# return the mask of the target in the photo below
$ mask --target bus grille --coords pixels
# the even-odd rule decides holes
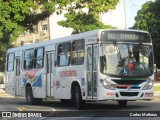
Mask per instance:
[[[145,81],[147,80],[122,80],[112,79],[112,81],[113,81],[117,84],[123,85],[124,84],[129,84],[127,83],[132,84],[140,84],[144,82]]]
[[[115,88],[120,89],[128,89],[129,86],[129,89],[138,89],[142,88],[138,85],[140,84],[146,81],[147,80],[122,80],[112,79],[112,82],[113,80],[116,84],[114,86]]]
[[[120,95],[123,96],[137,96],[139,92],[120,92]]]

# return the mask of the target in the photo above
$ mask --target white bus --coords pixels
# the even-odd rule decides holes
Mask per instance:
[[[63,102],[72,101],[77,109],[82,109],[84,105],[85,101],[98,101],[111,100],[118,101],[118,104],[123,106],[127,104],[127,101],[140,100],[153,100],[154,91],[153,52],[153,48],[151,38],[149,33],[143,31],[129,30],[114,30],[101,29],[87,32],[56,39],[10,49],[7,51],[6,70],[6,82],[5,88],[6,92],[12,95],[26,97],[27,102],[31,104],[41,103],[43,99],[50,97],[59,99]]]

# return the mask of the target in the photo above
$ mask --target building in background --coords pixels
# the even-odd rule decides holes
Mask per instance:
[[[57,22],[65,19],[64,16],[64,14],[58,15],[55,13],[53,13],[50,17],[43,21],[39,22],[37,26],[35,26],[36,30],[36,32],[34,33],[25,32],[24,34],[20,35],[17,39],[13,44],[16,46],[20,46],[22,44],[31,44],[37,42],[44,41],[61,37],[63,37],[71,35],[72,31],[72,29],[70,28],[65,28],[61,26],[58,25]],[[111,10],[108,12],[104,14],[101,14],[100,19],[103,23],[107,25],[111,25],[117,28],[121,29],[125,29],[126,27],[125,22],[126,24],[125,15],[125,7],[124,0],[120,0],[120,1],[116,7],[116,9],[115,10]]]
[[[35,32],[33,33],[28,32],[30,31],[26,31],[18,37],[16,41],[13,42],[14,47],[15,46],[19,46],[23,44],[25,45],[27,44],[31,44],[37,42],[45,41],[50,39],[49,34],[50,36],[49,29],[49,20],[47,17],[47,19],[38,23],[38,25],[34,26],[35,28]]]

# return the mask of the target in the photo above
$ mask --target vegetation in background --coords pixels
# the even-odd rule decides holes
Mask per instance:
[[[75,33],[87,31],[100,28],[111,28],[111,26],[109,25],[105,25],[101,22],[99,20],[99,15],[102,13],[106,12],[111,9],[114,9],[117,4],[119,0],[0,0],[0,52],[1,56],[0,57],[0,71],[4,71],[4,67],[6,50],[7,50],[14,40],[25,31],[29,31],[34,32],[34,25],[35,25],[40,21],[44,20],[48,17],[53,13],[56,12],[57,14],[61,14],[63,10],[67,11],[65,15],[66,19],[65,21],[60,21],[59,24],[65,27],[69,27],[73,28],[73,33]],[[83,9],[87,9],[88,12],[84,12]]]
[[[25,31],[29,30],[30,31],[34,31],[34,27],[33,26],[37,24],[40,21],[45,19],[52,14],[55,10],[55,3],[56,5],[55,0],[50,0],[48,3],[48,0],[0,0],[0,42],[0,71],[4,71],[5,56],[6,52],[6,51],[14,40],[16,40],[17,37]],[[39,10],[41,12],[38,12]],[[37,10],[38,8],[38,11]]]
[[[159,15],[160,7],[160,0],[155,0],[155,2],[151,1],[147,2],[142,6],[141,10],[139,10],[136,17],[135,16],[135,21],[136,21],[133,27],[133,29],[143,30],[148,31],[151,35],[153,42],[154,48],[155,64],[156,62],[157,66],[160,66],[160,61],[159,63],[160,59],[160,13]]]
[[[64,27],[71,28],[73,28],[73,33],[78,33],[92,30],[102,28],[114,28],[110,25],[106,25],[101,22],[99,16],[100,18],[100,14],[105,13],[112,9],[115,9],[116,6],[119,1],[120,0],[68,0],[68,4],[69,3],[65,9],[66,9],[67,13],[65,15],[66,20],[60,21],[59,20],[58,24]]]
[[[160,86],[155,86],[154,91],[160,91]]]

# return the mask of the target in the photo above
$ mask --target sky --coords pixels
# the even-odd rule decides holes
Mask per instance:
[[[140,10],[142,5],[148,1],[155,1],[153,0],[125,0],[125,4],[126,8],[125,7],[126,13],[126,20],[127,28],[132,27],[134,25],[135,21],[134,19],[137,15],[138,10]]]

